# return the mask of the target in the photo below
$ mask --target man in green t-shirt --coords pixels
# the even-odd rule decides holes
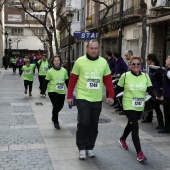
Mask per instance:
[[[73,91],[76,85],[76,105],[78,109],[78,120],[76,138],[76,143],[79,150],[79,159],[86,159],[86,150],[89,157],[94,157],[93,149],[94,147],[98,132],[98,124],[99,118],[102,108],[102,95],[103,83],[104,83],[108,92],[108,98],[106,99],[106,103],[113,104],[113,100],[114,96],[112,81],[111,72],[107,62],[104,58],[99,56],[99,42],[94,39],[89,42],[87,46],[87,54],[77,59],[73,67],[68,87],[68,95],[67,97],[69,105],[73,105]]]
[[[47,73],[49,67],[49,63],[47,59],[47,56],[44,54],[43,53],[42,60],[39,60],[38,63],[38,72],[39,70],[38,76],[40,85],[39,86],[40,91],[41,89],[43,84]]]
[[[34,78],[34,70],[36,65],[34,64],[30,64],[30,60],[27,60],[26,63],[22,68],[20,74],[21,77],[23,71],[24,73],[24,80],[25,94],[27,94],[27,91],[29,85],[29,96],[32,96],[32,86]]]

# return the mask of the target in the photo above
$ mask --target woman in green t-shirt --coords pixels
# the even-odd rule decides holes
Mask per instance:
[[[43,96],[45,95],[45,92],[47,88],[47,83],[48,85],[48,94],[50,99],[53,106],[52,115],[52,121],[54,122],[54,126],[56,129],[60,129],[58,118],[58,115],[61,109],[63,108],[64,104],[65,97],[66,91],[66,87],[68,84],[68,76],[67,72],[65,68],[61,67],[61,58],[58,56],[54,56],[51,61],[52,67],[47,73],[42,87],[41,90],[40,94]]]
[[[20,73],[20,77],[21,76],[23,71],[24,73],[24,80],[25,92],[24,90],[25,94],[27,94],[27,90],[29,85],[29,96],[32,96],[32,86],[34,78],[34,70],[36,65],[34,64],[30,64],[30,60],[27,60],[26,63],[27,64],[23,66]]]
[[[151,96],[156,97],[151,88],[152,86],[151,80],[150,80],[149,76],[145,73],[141,72],[141,58],[139,57],[132,56],[130,59],[130,64],[129,62],[130,69],[131,71],[125,73],[120,77],[117,88],[116,89],[116,93],[118,93],[118,91],[124,90],[123,99],[123,110],[126,115],[128,119],[128,122],[124,130],[124,132],[122,136],[118,142],[120,143],[121,148],[126,149],[128,149],[128,145],[126,143],[126,139],[131,132],[132,134],[132,140],[134,144],[137,154],[137,159],[138,161],[142,161],[146,160],[146,158],[143,153],[141,149],[140,141],[139,136],[139,128],[138,121],[140,118],[145,105],[145,100],[146,90]]]

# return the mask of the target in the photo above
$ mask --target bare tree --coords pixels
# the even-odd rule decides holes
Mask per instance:
[[[3,6],[7,0],[1,0],[0,3],[0,11],[2,11]]]
[[[40,3],[43,8],[36,8],[33,6],[31,4],[29,0],[19,0],[21,5],[21,7],[16,6],[17,9],[20,10],[24,11],[26,13],[31,17],[35,19],[38,23],[42,25],[45,30],[46,31],[49,42],[50,50],[50,57],[53,56],[52,39],[52,34],[49,29],[48,27],[51,25],[53,26],[54,39],[56,51],[57,55],[58,54],[60,53],[58,44],[57,39],[56,27],[54,13],[54,7],[55,9],[57,5],[61,3],[64,3],[64,0],[51,0],[50,2],[42,0],[37,0],[36,2]],[[45,12],[44,13],[45,15],[43,20],[39,18],[35,15],[33,14],[34,12],[39,13]],[[51,20],[49,19],[50,17],[51,19]]]
[[[106,1],[107,2],[108,1],[102,0],[104,1],[96,0],[91,0],[94,2],[98,3],[100,5],[104,5],[106,10],[105,11],[103,16],[100,20],[98,27],[98,34],[97,38],[99,41],[103,31],[104,26],[103,28],[104,24],[104,21],[106,18],[110,10],[115,3],[114,0],[113,0],[113,4],[111,5],[107,5]]]

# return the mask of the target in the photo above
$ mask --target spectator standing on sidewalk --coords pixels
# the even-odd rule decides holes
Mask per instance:
[[[149,68],[149,76],[151,80],[153,86],[153,90],[159,98],[161,96],[162,92],[162,80],[163,76],[162,75],[162,71],[161,69],[157,69]],[[154,99],[156,100],[153,100],[153,105],[157,116],[158,126],[157,125],[156,129],[163,129],[164,127],[163,114],[160,108],[160,101],[158,99]],[[147,55],[147,64],[150,65],[156,66],[160,66],[159,62],[155,54],[151,53]],[[151,123],[153,119],[153,111],[149,111],[147,116],[145,120],[141,121],[143,123]]]
[[[68,87],[68,95],[67,97],[69,105],[73,105],[73,91],[76,85],[76,104],[78,111],[78,119],[76,137],[76,143],[79,150],[79,159],[86,159],[86,150],[89,157],[94,157],[93,149],[94,147],[98,132],[98,124],[99,118],[102,108],[102,95],[103,83],[104,83],[108,92],[108,97],[105,102],[111,105],[113,104],[114,93],[113,89],[111,72],[108,65],[106,60],[102,57],[99,56],[99,42],[94,39],[88,42],[86,49],[87,53],[83,56],[78,58],[75,63],[73,67]]]
[[[42,59],[43,60],[39,60],[37,64],[38,64],[38,70],[39,72],[38,75],[40,85],[39,83],[39,89],[41,90],[43,84],[48,70],[49,68],[49,62],[48,62],[46,54],[43,54]]]
[[[124,73],[119,80],[118,85],[116,91],[116,93],[118,93],[122,90],[124,90],[123,101],[123,110],[126,115],[128,119],[128,122],[125,128],[122,136],[119,141],[120,144],[123,149],[128,149],[128,147],[126,143],[126,139],[131,132],[132,134],[132,140],[134,144],[137,154],[137,159],[138,161],[142,161],[146,159],[141,149],[140,141],[139,136],[139,129],[138,120],[140,119],[142,112],[144,109],[146,91],[148,91],[151,95],[156,97],[152,91],[151,88],[152,84],[149,77],[146,73],[141,72],[141,64],[142,62],[140,57],[136,57],[132,56],[129,63],[131,71]]]
[[[24,71],[24,85],[25,89],[24,93],[27,94],[28,87],[29,85],[29,96],[32,96],[32,87],[34,78],[34,74],[35,64],[30,64],[30,62],[31,61],[27,60],[25,65],[23,66],[21,70],[20,75],[21,76]]]
[[[3,65],[5,69],[6,70],[7,70],[9,61],[8,62],[8,58],[9,57],[5,56],[3,58]]]
[[[131,56],[133,56],[133,54],[132,50],[126,50],[124,54],[126,61],[127,61],[127,65],[129,65],[129,61]]]
[[[52,115],[52,121],[54,122],[54,126],[56,129],[60,129],[60,127],[58,119],[59,113],[63,107],[64,105],[66,91],[66,87],[68,84],[68,75],[66,69],[61,66],[62,62],[61,63],[61,58],[58,56],[54,56],[51,61],[52,67],[47,73],[41,90],[40,94],[42,94],[42,98],[44,96],[48,85],[48,94],[50,99],[53,106]]]
[[[22,66],[24,65],[24,59],[20,56],[19,56],[17,61],[16,64],[19,69],[19,74],[20,74]]]
[[[170,131],[170,56],[168,56],[166,60],[166,68],[165,75],[163,79],[163,92],[161,98],[160,98],[162,102],[164,99],[165,103],[165,105],[164,103],[163,108],[165,123],[165,128],[157,132],[160,133],[168,133],[169,135]]]
[[[111,74],[114,75],[115,71],[115,61],[112,55],[112,52],[110,51],[106,51],[105,54],[105,56],[107,60],[109,67],[111,71]]]

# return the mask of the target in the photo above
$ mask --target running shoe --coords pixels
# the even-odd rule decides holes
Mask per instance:
[[[30,91],[29,96],[32,96],[32,93]]]
[[[144,161],[145,159],[146,161],[146,158],[143,153],[142,150],[137,154],[137,160],[140,162]]]
[[[118,140],[119,143],[122,149],[126,149],[124,150],[128,149],[128,145],[126,144],[126,140]]]
[[[96,156],[95,155],[93,151],[94,150],[87,150],[86,152],[88,156],[88,157],[92,158]]]
[[[86,151],[84,150],[80,150],[79,153],[79,159],[81,160],[85,160],[86,158]]]
[[[27,90],[25,89],[24,93],[27,94]]]

